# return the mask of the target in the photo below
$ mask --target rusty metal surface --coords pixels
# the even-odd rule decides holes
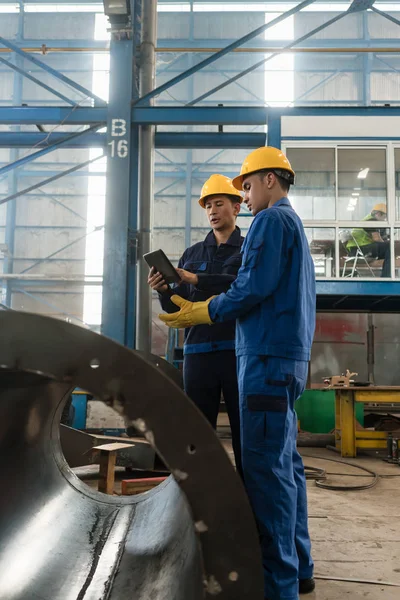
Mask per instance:
[[[263,600],[263,580],[257,532],[244,490],[214,432],[178,386],[153,363],[105,338],[70,324],[40,316],[6,311],[0,313],[2,340],[0,351],[0,480],[2,487],[0,498],[0,597],[13,600],[200,600],[205,597],[226,600]],[[63,405],[73,387],[85,389],[113,407],[138,429],[155,448],[175,476],[145,495],[132,497],[109,497],[90,489],[73,474],[62,455],[59,438],[59,419]]]

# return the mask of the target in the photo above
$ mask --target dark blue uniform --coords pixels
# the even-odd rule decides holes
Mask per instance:
[[[243,472],[246,486],[259,526],[263,555],[265,578],[265,596],[271,600],[298,600],[298,580],[312,577],[313,567],[307,521],[306,485],[302,460],[296,449],[297,420],[294,404],[305,388],[309,361],[315,326],[315,276],[313,263],[301,220],[292,208],[287,198],[282,198],[278,203],[256,215],[244,242],[242,266],[235,281],[228,292],[212,300],[209,305],[210,318],[217,323],[236,318],[236,352],[238,360]]]
[[[228,413],[232,432],[232,442],[237,468],[241,474],[241,462],[239,405],[235,350],[235,318],[214,325],[198,325],[185,330],[184,355],[184,367],[183,371],[185,391],[206,417],[215,429],[222,391]],[[244,240],[237,226],[227,242],[218,246],[212,230],[204,240],[186,249],[177,266],[198,275],[198,283],[195,287],[184,282],[159,295],[162,309],[169,313],[177,312],[179,308],[169,300],[173,293],[194,302],[203,301],[213,296],[226,292],[235,280],[241,264],[241,247]]]

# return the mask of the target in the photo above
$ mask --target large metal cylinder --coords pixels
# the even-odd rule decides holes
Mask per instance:
[[[0,497],[0,598],[10,600],[200,600],[205,597],[226,600],[263,600],[263,582],[257,531],[243,487],[212,429],[178,386],[167,376],[158,359],[148,360],[108,339],[81,328],[54,319],[16,312],[0,312],[2,339],[0,350],[0,479],[2,490]],[[75,476],[64,459],[59,442],[59,419],[64,404],[73,388],[79,385],[117,410],[148,439],[174,475],[152,491],[136,497],[110,497],[92,490]]]

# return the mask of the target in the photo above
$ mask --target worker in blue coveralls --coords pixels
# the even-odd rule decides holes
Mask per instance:
[[[311,592],[315,587],[307,518],[306,484],[302,460],[296,448],[297,420],[294,405],[305,387],[315,324],[315,280],[314,267],[301,221],[286,197],[295,174],[286,156],[277,148],[263,147],[254,151],[245,159],[239,176],[233,179],[234,188],[244,190],[244,201],[255,217],[243,244],[242,266],[235,281],[228,291],[204,302],[193,303],[173,295],[171,299],[181,310],[173,315],[159,315],[170,327],[184,327],[207,323],[211,324],[236,319],[236,351],[238,363],[243,470],[246,488],[258,524],[262,549],[266,600],[297,600],[299,594]]]
[[[186,249],[179,261],[177,270],[182,282],[171,290],[165,283],[161,274],[151,271],[148,280],[149,285],[158,292],[163,310],[169,313],[174,313],[180,309],[171,301],[171,295],[176,294],[194,302],[206,300],[216,294],[226,292],[236,277],[241,264],[241,248],[243,241],[240,230],[235,224],[242,200],[242,196],[226,175],[214,174],[205,183],[202,188],[199,203],[206,213],[211,229],[204,240]],[[187,394],[202,412],[215,430],[222,392],[229,418],[232,435],[232,443],[237,471],[242,477],[240,431],[239,399],[236,366],[235,345],[235,319],[218,323],[214,328],[201,324],[186,328],[185,332],[183,369],[184,387]]]

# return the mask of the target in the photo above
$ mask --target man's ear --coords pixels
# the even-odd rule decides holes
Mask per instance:
[[[239,203],[235,203],[234,206],[234,215],[237,216],[238,216],[239,212],[240,212],[241,204]]]

